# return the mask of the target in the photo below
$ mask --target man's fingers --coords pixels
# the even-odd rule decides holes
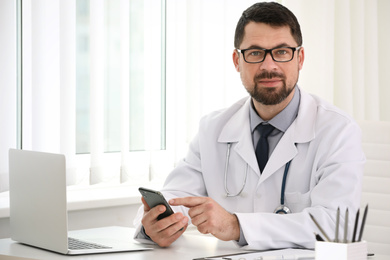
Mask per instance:
[[[165,212],[166,208],[164,205],[159,205],[151,209],[149,208],[148,212],[145,207],[144,212],[144,217],[146,221],[156,222],[158,216],[163,213]]]
[[[183,215],[182,213],[178,212],[179,213],[175,213],[170,216],[169,216],[158,221],[157,220],[156,226],[156,230],[164,230],[176,224],[181,225],[181,227],[188,223],[188,218],[184,216]]]
[[[176,240],[184,233],[188,226],[188,223],[183,226],[180,222],[179,222],[160,232],[158,232],[153,240],[160,246],[162,247],[166,247],[173,243]]]
[[[195,216],[195,214],[191,212],[191,214],[189,211],[189,216],[191,217],[191,221],[193,225],[198,226],[203,223],[207,221],[207,216],[204,214],[196,214]]]
[[[162,247],[166,247],[175,241],[178,237],[182,235],[187,228],[189,219],[181,213],[179,212],[173,214],[160,220],[157,219],[159,215],[166,211],[166,207],[163,205],[157,205],[156,207],[150,208],[143,197],[142,202],[144,206],[144,215],[141,221],[144,228],[146,234],[155,242]]]
[[[191,208],[199,205],[202,204],[207,201],[207,198],[205,197],[185,197],[181,198],[178,198],[172,199],[168,202],[173,206],[183,206]]]
[[[175,235],[175,233],[181,233],[182,229],[186,226],[188,226],[188,218],[184,216],[180,213],[175,213],[175,214],[161,220],[156,223],[156,229],[163,233],[165,237],[170,237]]]
[[[179,223],[182,222],[182,227],[183,225],[188,223],[188,218],[184,216],[180,212],[172,214],[172,215],[157,221],[157,217],[165,210],[165,206],[160,205],[153,208],[148,212],[145,215],[141,223],[145,226],[154,226],[154,230],[155,232],[159,232],[166,229],[175,223]],[[162,211],[160,210],[163,209]]]
[[[154,207],[151,211],[146,214],[142,221],[145,229],[145,233],[155,242],[162,247],[168,246],[180,236],[186,229],[188,225],[188,218],[182,215],[182,213],[176,213],[170,216],[160,220],[154,219],[150,221],[146,216],[148,214],[154,210]]]

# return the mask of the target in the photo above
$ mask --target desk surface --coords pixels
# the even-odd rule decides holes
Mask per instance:
[[[220,241],[213,237],[206,235],[202,235],[197,232],[193,232],[187,232],[168,248],[161,248],[155,245],[146,245],[149,247],[153,247],[155,249],[148,251],[126,252],[120,253],[71,256],[72,259],[111,259],[114,257],[119,260],[124,259],[140,260],[163,259],[178,260],[199,258],[201,257],[234,253],[243,252],[231,242]],[[32,247],[18,243],[8,238],[9,239],[0,239],[0,259],[24,259],[22,258],[45,260],[52,260],[69,259],[70,256],[63,255]],[[116,234],[111,234],[107,233],[105,228],[100,228],[95,230],[97,233],[104,232],[105,235],[110,236],[114,235],[122,237],[128,237],[130,242],[132,240],[134,229],[130,228],[120,228]],[[77,231],[70,232],[72,236],[77,237]],[[4,256],[16,256],[17,258],[6,257]],[[88,239],[88,237],[84,237],[84,239]]]
[[[76,256],[67,256],[28,246],[16,242],[10,239],[0,239],[0,260],[40,260],[83,259],[93,260],[110,259],[114,258],[120,260],[120,259],[145,260],[161,259],[180,260],[190,259],[212,256],[238,253],[246,251],[239,248],[232,242],[227,242],[221,241],[209,235],[203,235],[196,231],[187,230],[187,232],[168,248],[161,248],[156,245],[147,245],[155,249],[148,251],[143,251],[103,254],[84,255]],[[103,234],[108,237],[113,237],[128,238],[131,244],[133,235],[134,229],[121,227],[112,232],[113,229],[103,228],[93,229],[94,234]],[[71,231],[70,234],[75,237],[86,239],[93,238],[79,235],[78,231]],[[389,258],[385,256],[376,256],[373,258],[367,258],[375,260],[384,260]]]

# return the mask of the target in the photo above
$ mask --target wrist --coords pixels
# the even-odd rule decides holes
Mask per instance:
[[[240,237],[240,226],[238,218],[236,215],[237,214],[232,214],[232,231],[233,237],[232,241],[233,240],[239,241]]]

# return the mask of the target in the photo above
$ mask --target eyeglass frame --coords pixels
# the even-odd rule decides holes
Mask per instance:
[[[273,61],[278,62],[290,62],[294,57],[295,51],[299,51],[302,47],[303,46],[291,47],[285,46],[287,47],[277,47],[270,49],[266,49],[258,47],[253,48],[249,48],[241,50],[242,49],[236,49],[238,52],[242,54],[245,62],[248,63],[253,64],[260,63],[264,61],[268,53],[270,54]],[[292,56],[290,60],[282,61],[275,60],[275,59],[273,56],[272,51],[276,49],[281,49],[283,48],[287,48],[292,50],[293,51]],[[245,57],[245,56],[244,52],[248,50],[260,50],[265,51],[265,53],[263,58],[261,61],[253,62],[248,62]]]

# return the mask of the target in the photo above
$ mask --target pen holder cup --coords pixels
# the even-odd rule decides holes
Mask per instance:
[[[353,243],[341,243],[327,242],[317,241],[315,245],[315,259],[318,260],[367,260],[367,245],[366,241],[357,242]]]

